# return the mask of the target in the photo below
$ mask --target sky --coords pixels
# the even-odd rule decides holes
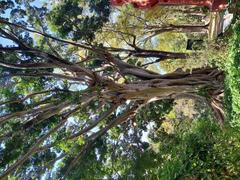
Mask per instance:
[[[147,131],[143,132],[143,134],[141,140],[145,142],[146,142],[150,141],[148,139],[148,135],[152,128],[153,128],[154,124],[155,123],[150,123],[147,127]],[[10,46],[14,45],[13,41],[0,37],[0,45],[5,46]],[[31,3],[32,5],[37,7],[41,7],[44,2],[46,2],[46,0],[36,0],[32,3]],[[82,90],[83,87],[78,85],[74,85],[72,88],[74,89],[72,90]],[[61,162],[61,160],[57,161],[54,165],[54,169],[52,170],[55,171],[58,166],[59,162]],[[7,11],[5,15],[1,17],[9,18],[10,16],[10,11]],[[40,179],[46,179],[46,175],[48,174],[46,174]],[[93,131],[97,131],[98,129],[94,128],[96,129],[93,129]],[[114,16],[116,16],[116,14],[114,14],[113,17],[113,19],[115,19]],[[72,120],[68,121],[70,122],[70,123],[74,121]],[[1,147],[3,145],[1,144],[0,144]]]
[[[0,45],[5,46],[14,45],[14,43],[10,40],[0,37]],[[36,0],[30,4],[37,7],[41,7],[45,2],[48,2],[45,0]],[[148,125],[150,126],[146,128],[148,129],[147,131],[143,133],[142,141],[143,141],[147,142],[148,140],[147,139],[149,132],[150,128],[151,129],[153,125],[153,124],[150,125]],[[5,15],[1,16],[7,18],[10,16],[10,11],[7,11]],[[75,90],[79,89],[79,85],[75,87],[73,87],[74,89]],[[160,72],[161,72],[161,68],[159,67]],[[112,16],[116,16],[115,14]],[[114,17],[113,19],[115,19]]]
[[[8,46],[13,45],[15,44],[11,41],[4,38],[0,37],[0,45],[4,46]],[[44,4],[45,1],[46,3],[46,0],[36,0],[32,3],[31,3],[33,6],[40,7]],[[10,12],[9,10],[5,12],[7,13],[3,15],[1,14],[0,13],[0,17],[9,18],[10,16]]]

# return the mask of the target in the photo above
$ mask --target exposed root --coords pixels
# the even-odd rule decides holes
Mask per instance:
[[[223,100],[224,94],[222,90],[218,90],[217,92],[216,90],[212,96],[210,103],[210,105],[213,111],[217,121],[220,125],[222,128],[224,124],[225,115],[224,111]]]

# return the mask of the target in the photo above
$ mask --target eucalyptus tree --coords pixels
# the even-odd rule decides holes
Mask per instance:
[[[177,33],[197,33],[204,34],[208,32],[208,22],[209,20],[208,13],[201,9],[197,7],[195,8],[202,17],[195,16],[191,14],[191,8],[187,8],[182,6],[178,7],[159,6],[143,11],[144,10],[139,10],[131,6],[126,6],[126,5],[120,8],[115,8],[115,12],[113,20],[107,23],[104,27],[102,31],[102,36],[99,38],[106,39],[110,42],[115,40],[113,37],[111,40],[110,36],[124,37],[127,39],[125,36],[131,36],[132,33],[137,36],[139,40],[145,41],[157,36],[164,33],[171,33],[172,36]],[[186,8],[187,13],[183,13],[185,8]],[[114,43],[110,44],[114,46]]]
[[[91,173],[90,169],[96,169],[101,166],[101,172],[95,174],[95,178],[103,178],[107,173],[112,179],[119,172],[109,168],[109,154],[113,155],[116,148],[106,146],[118,146],[116,139],[120,138],[121,149],[117,156],[126,155],[126,149],[129,142],[140,152],[148,146],[139,140],[147,122],[154,121],[161,123],[163,114],[170,111],[174,99],[186,97],[194,98],[211,107],[219,123],[223,125],[224,115],[222,104],[223,86],[223,72],[215,68],[207,68],[197,69],[187,72],[181,70],[171,73],[162,75],[147,69],[129,61],[124,61],[118,52],[126,52],[135,58],[158,57],[172,58],[180,53],[172,53],[141,49],[136,45],[133,37],[132,50],[121,47],[107,47],[104,43],[94,41],[96,35],[108,20],[110,12],[109,2],[105,0],[91,1],[64,0],[55,6],[43,5],[39,7],[34,6],[30,1],[1,1],[0,37],[11,44],[3,43],[0,47],[1,84],[1,107],[0,122],[1,142],[0,151],[1,157],[0,162],[1,178],[5,178],[10,175],[19,178],[25,178],[31,176],[36,178],[45,177],[77,178],[90,179]],[[79,167],[85,168],[87,172],[79,173]],[[129,131],[134,131],[134,135],[130,137]],[[6,16],[10,10],[10,19]],[[186,55],[180,52],[181,57]],[[53,27],[50,31],[48,26]]]

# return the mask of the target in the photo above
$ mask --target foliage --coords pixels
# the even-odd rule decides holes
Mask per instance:
[[[239,137],[231,128],[227,130],[223,133],[216,125],[208,121],[199,120],[190,124],[191,128],[187,127],[190,131],[186,131],[183,127],[180,132],[176,131],[174,136],[169,138],[169,146],[164,144],[159,152],[163,152],[165,150],[166,154],[163,153],[161,156],[166,158],[165,162],[164,167],[160,173],[160,177],[164,178],[182,178],[187,177],[199,179],[200,178],[212,178],[235,177],[239,176],[238,164],[237,159],[239,155],[235,150],[239,148]],[[229,148],[229,144],[235,147]],[[171,147],[175,145],[175,148]]]
[[[233,149],[222,153],[233,138],[234,148],[238,147],[238,136],[230,134],[229,138],[211,121],[185,121],[184,116],[180,120],[173,110],[177,100],[187,98],[193,99],[203,104],[197,109],[203,117],[209,117],[208,111],[202,111],[203,106],[213,110],[217,121],[223,126],[224,119],[221,99],[217,98],[223,95],[223,71],[216,68],[203,67],[186,71],[181,70],[183,62],[190,61],[183,66],[189,66],[194,64],[195,52],[188,52],[185,48],[185,41],[195,33],[204,32],[204,27],[181,26],[181,23],[194,19],[195,23],[202,23],[205,15],[203,10],[189,8],[193,14],[197,10],[201,15],[188,15],[186,7],[179,8],[160,7],[150,11],[136,11],[127,6],[120,10],[110,8],[107,0],[86,1],[78,0],[72,0],[51,1],[35,6],[36,1],[12,1],[8,0],[0,2],[1,14],[0,38],[4,40],[0,47],[0,69],[1,73],[0,106],[0,178],[33,179],[124,179],[140,179],[173,178],[191,176],[198,178],[207,175],[212,176],[212,171],[216,171],[218,177],[222,177],[222,171],[230,173],[229,177],[237,175],[238,169],[237,155]],[[169,64],[172,72],[164,71],[158,62]],[[229,162],[227,166],[217,164],[217,158],[222,162]],[[205,170],[211,169],[210,173],[206,174]]]
[[[239,50],[240,34],[239,36],[240,29],[240,25],[239,21],[237,21],[233,28],[234,33],[233,37],[229,40],[230,44],[228,61],[225,64],[226,72],[225,88],[226,94],[227,94],[225,99],[228,116],[230,123],[234,126],[235,126],[239,127],[240,123],[239,121],[240,119],[240,102],[238,96],[239,98],[240,86],[240,74],[239,70],[240,66],[240,55]]]
[[[60,33],[62,37],[69,37],[74,40],[93,40],[95,32],[98,30],[108,21],[108,17],[110,13],[110,5],[108,0],[87,1],[77,0],[64,0],[57,4],[53,9],[49,15],[49,22],[56,27],[55,29]]]
[[[174,127],[174,133],[169,134],[163,129],[157,130],[157,134],[154,139],[154,142],[150,148],[138,157],[134,163],[128,176],[131,179],[183,179],[187,178],[194,179],[214,179],[237,178],[239,175],[239,160],[238,162],[240,143],[239,134],[233,128],[227,128],[223,131],[214,123],[208,120],[196,120],[192,122],[186,121],[176,124],[172,124]]]

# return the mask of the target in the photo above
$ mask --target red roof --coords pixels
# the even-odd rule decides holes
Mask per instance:
[[[194,5],[205,6],[209,7],[212,11],[219,11],[226,8],[228,4],[227,1],[228,0],[111,0],[111,4],[117,6],[123,5],[123,4],[127,3],[131,3],[134,7],[139,8],[150,8],[158,4],[159,5]]]
[[[134,7],[139,8],[150,8],[154,6],[159,3],[159,0],[111,0],[112,5],[117,5],[115,6],[123,5],[125,3],[131,3]]]

